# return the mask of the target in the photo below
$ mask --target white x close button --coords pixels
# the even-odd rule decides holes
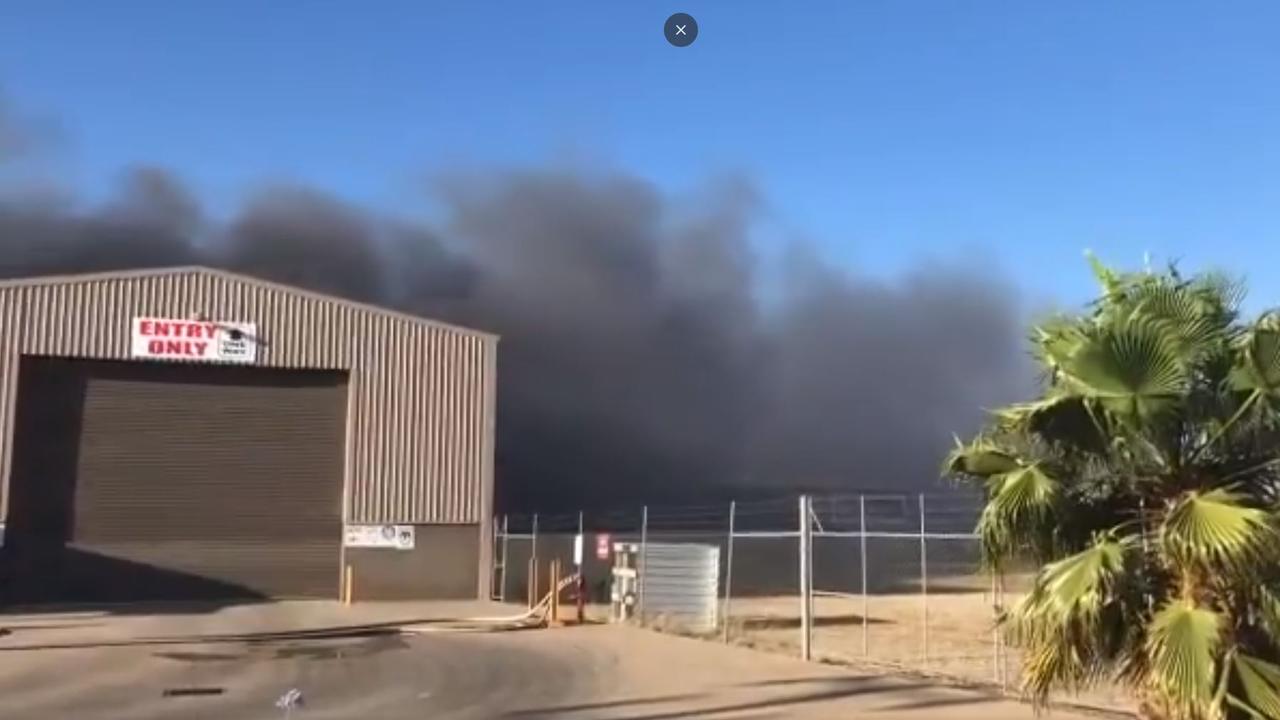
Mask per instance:
[[[668,18],[664,26],[664,33],[668,42],[677,47],[685,47],[693,43],[698,33],[698,26],[693,17],[685,13],[675,13]]]

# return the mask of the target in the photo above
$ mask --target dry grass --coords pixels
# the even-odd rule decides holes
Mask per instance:
[[[924,597],[919,594],[870,595],[864,603],[861,597],[815,597],[812,652],[815,659],[847,665],[887,668],[939,677],[955,682],[1002,687],[1016,693],[1019,657],[1015,649],[1002,649],[998,654],[994,630],[994,605],[991,593],[953,588]],[[730,635],[733,642],[773,652],[798,655],[801,639],[799,627],[799,600],[793,597],[735,599],[730,606]],[[1063,696],[1056,700],[1109,709],[1129,710],[1132,706],[1118,688],[1100,687],[1077,696]]]

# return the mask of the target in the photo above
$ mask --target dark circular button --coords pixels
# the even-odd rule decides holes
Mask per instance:
[[[698,33],[697,21],[687,13],[677,13],[670,16],[665,22],[664,31],[666,38],[672,45],[679,47],[685,47],[693,43]]]

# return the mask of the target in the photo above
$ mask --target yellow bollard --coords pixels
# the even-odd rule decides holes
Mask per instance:
[[[350,564],[346,564],[344,572],[343,603],[349,607],[353,601],[353,568]]]

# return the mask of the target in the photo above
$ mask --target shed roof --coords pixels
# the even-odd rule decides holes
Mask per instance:
[[[415,315],[372,304],[355,301],[336,296],[242,274],[204,266],[183,266],[111,271],[88,273],[39,276],[0,280],[0,289],[15,287],[82,283],[134,278],[192,274],[199,274],[217,277],[224,280],[256,286],[341,305],[365,312],[428,325],[459,333],[496,340],[500,336],[496,334]]]

